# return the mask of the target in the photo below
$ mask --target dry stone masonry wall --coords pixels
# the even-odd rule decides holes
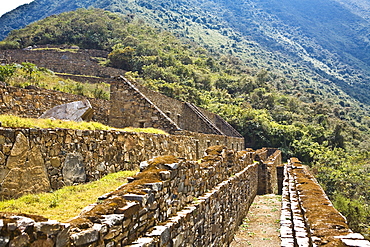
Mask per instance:
[[[250,205],[261,186],[266,189],[272,183],[259,180],[261,167],[270,166],[262,172],[271,173],[264,175],[266,179],[274,177],[274,166],[280,166],[281,153],[276,149],[249,150],[236,152],[221,146],[208,148],[205,156],[200,161],[191,161],[171,155],[161,156],[140,163],[142,172],[129,179],[129,183],[110,193],[100,196],[100,203],[89,205],[78,216],[67,223],[61,223],[38,216],[18,215],[4,213],[0,214],[0,243],[4,246],[176,246],[196,246],[229,245],[235,231],[247,213]],[[295,158],[284,166],[284,180],[281,222],[281,246],[366,246],[370,245],[360,234],[355,234],[348,228],[345,218],[334,208],[317,182]],[[48,183],[46,174],[41,165],[30,167],[30,163],[43,164],[39,153],[22,132],[15,130],[16,142],[9,152],[8,162],[9,168],[16,167],[33,170],[37,176],[32,182],[36,184]],[[83,156],[70,154],[66,159],[71,165],[70,170],[79,169]],[[10,137],[1,131],[0,141]],[[28,178],[15,172],[14,177]],[[28,149],[19,143],[29,143]],[[64,176],[69,172],[75,174],[66,168]],[[143,136],[132,134],[139,139]],[[82,132],[76,136],[85,136]],[[4,183],[10,183],[11,177]]]
[[[122,70],[109,67],[104,67],[98,64],[98,60],[102,58],[107,58],[109,52],[98,50],[89,49],[89,50],[80,49],[73,52],[69,51],[62,51],[57,49],[51,50],[40,50],[34,49],[32,50],[4,50],[0,55],[0,59],[6,63],[16,63],[29,62],[35,64],[40,67],[45,67],[55,72],[79,75],[86,75],[107,78],[116,77],[125,73]]]
[[[364,239],[362,235],[357,233],[353,233],[346,223],[346,219],[335,209],[323,190],[312,175],[308,171],[296,158],[291,158],[284,168],[284,178],[282,207],[281,220],[281,234],[282,246],[287,247],[303,246],[307,247],[322,246],[361,246],[366,247],[370,246],[370,242]]]
[[[199,246],[226,245],[231,242],[234,233],[245,216],[257,192],[258,163],[253,162],[255,153],[245,151],[237,152],[229,150],[222,146],[217,146],[207,149],[207,155],[199,162],[179,159],[171,155],[158,157],[142,163],[142,172],[128,181],[132,181],[116,190],[100,197],[101,203],[91,205],[82,211],[79,216],[66,223],[61,223],[35,216],[4,214],[0,215],[0,243],[4,246],[138,246]]]
[[[157,156],[169,154],[188,159],[195,159],[203,156],[200,150],[205,150],[208,146],[217,144],[230,146],[235,142],[240,142],[239,138],[220,136],[214,136],[195,133],[191,136],[185,135],[163,135],[140,133],[134,133],[118,131],[101,131],[58,129],[18,129],[0,128],[0,197],[7,199],[20,196],[26,193],[38,193],[58,189],[64,186],[96,180],[107,174],[123,170],[130,170],[137,169],[141,161]]]
[[[64,93],[58,91],[48,90],[40,88],[30,89],[26,89],[15,87],[0,85],[0,114],[10,114],[22,117],[34,118],[38,118],[46,111],[54,107],[59,105],[76,101],[82,101],[87,99],[86,97],[72,94]],[[108,117],[110,105],[109,101],[89,98],[91,104],[94,111],[93,121],[99,122],[104,124],[108,124]]]
[[[122,83],[116,83],[111,85],[111,105],[109,125],[120,128],[131,126],[132,127],[140,127],[142,128],[147,127],[160,128],[170,133],[180,129],[175,122],[171,119],[145,96],[132,84],[123,78]]]
[[[109,125],[120,128],[128,126],[143,127],[151,127],[160,128],[170,133],[174,133],[175,131],[184,130],[208,134],[213,134],[244,138],[234,128],[219,116],[198,107],[190,103],[186,103],[170,98],[139,85],[135,85],[123,77],[120,77],[121,80],[111,84],[111,107]]]
[[[257,156],[256,160],[261,161],[261,165],[259,167],[259,175],[258,180],[259,178],[258,195],[271,194],[278,194],[278,185],[279,185],[278,181],[277,168],[282,165],[282,158],[281,151],[277,149],[270,149],[264,148],[257,151]]]

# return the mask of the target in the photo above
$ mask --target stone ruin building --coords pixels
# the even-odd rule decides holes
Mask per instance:
[[[94,83],[98,81],[103,81],[111,84],[111,99],[109,103],[110,107],[108,121],[104,123],[116,128],[129,127],[138,127],[142,128],[151,127],[162,129],[172,134],[179,134],[188,131],[198,133],[221,135],[226,137],[243,138],[241,134],[222,118],[218,115],[196,106],[192,103],[182,102],[166,96],[129,81],[122,76],[126,71],[118,69],[101,67],[97,62],[97,57],[107,57],[108,53],[104,51],[90,50],[81,50],[77,53],[67,52],[61,52],[54,50],[47,51],[41,50],[9,50],[0,55],[0,60],[9,63],[31,62],[38,66],[47,68],[58,73],[64,73],[60,75],[74,80]],[[244,148],[244,144],[242,140],[234,144],[233,148],[239,150]]]

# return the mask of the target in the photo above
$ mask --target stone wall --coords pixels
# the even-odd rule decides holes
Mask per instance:
[[[217,146],[208,149],[205,157],[199,162],[177,159],[173,156],[166,156],[158,157],[142,164],[143,171],[133,178],[129,179],[131,182],[115,191],[100,197],[101,203],[91,205],[82,211],[79,216],[66,223],[45,220],[41,217],[12,215],[0,215],[0,241],[3,245],[16,246],[124,246],[220,246],[227,245],[231,242],[234,233],[246,215],[257,191],[258,163],[253,163],[255,153],[244,151],[236,153],[221,146]]]
[[[132,84],[124,78],[122,81],[111,85],[111,106],[109,120],[109,125],[114,127],[121,128],[130,126],[131,127],[139,127],[143,128],[150,127],[162,129],[170,133],[172,133],[180,129],[175,122],[171,119],[160,109],[155,105]]]
[[[205,110],[201,108],[198,109],[206,116],[214,122],[217,127],[218,128],[225,134],[229,136],[233,136],[238,137],[236,136],[242,137],[242,135],[234,129],[231,125],[218,115],[211,112]]]
[[[150,90],[140,85],[130,82],[122,76],[121,80],[111,84],[111,106],[109,125],[122,128],[127,126],[144,127],[151,127],[160,128],[170,133],[179,130],[183,130],[208,134],[224,135],[242,138],[242,136],[229,124],[219,116],[198,107],[190,103],[186,103],[167,97],[164,95]]]
[[[309,172],[296,158],[291,158],[284,168],[284,176],[282,202],[281,225],[281,234],[282,246],[286,247],[301,246],[370,246],[370,242],[364,239],[362,235],[357,233],[353,233],[347,224],[345,217],[338,212],[327,197],[325,193],[316,180]]]
[[[114,131],[101,131],[58,129],[12,129],[0,128],[0,196],[5,199],[20,196],[26,193],[36,193],[58,189],[66,185],[97,180],[106,174],[123,170],[137,169],[140,162],[156,156],[170,154],[189,159],[197,159],[203,156],[203,150],[212,145],[224,145],[230,147],[239,142],[240,150],[243,139],[221,136],[196,133],[188,133],[188,135],[163,135]]]
[[[109,67],[104,67],[99,65],[97,57],[100,58],[105,58],[108,56],[108,52],[99,50],[94,50],[90,49],[88,50],[80,49],[73,52],[66,51],[62,52],[55,50],[6,50],[1,52],[0,56],[0,60],[6,61],[6,63],[16,63],[29,62],[35,64],[40,67],[44,67],[55,72],[72,74],[77,75],[86,75],[107,78],[116,77],[122,75],[124,75],[125,71]]]
[[[59,91],[48,90],[40,88],[30,89],[26,89],[15,87],[0,85],[0,114],[9,114],[19,116],[21,117],[36,118],[40,117],[45,111],[59,105],[75,101],[79,101],[87,99],[90,101],[94,111],[93,121],[99,122],[107,125],[110,105],[109,106],[109,101],[91,98],[87,98],[83,96],[59,92]]]
[[[265,194],[278,194],[278,182],[277,167],[281,166],[282,164],[282,155],[280,150],[276,149],[269,148],[268,150],[267,148],[267,155],[268,155],[266,159],[262,161],[261,165],[259,167],[259,177],[258,194],[262,195]]]
[[[183,102],[180,101],[166,96],[158,92],[149,89],[135,82],[134,86],[141,92],[154,104],[160,109],[170,118],[181,128],[184,129],[181,125],[181,123],[183,119],[187,119],[187,115],[183,115]]]
[[[278,181],[282,182],[283,176],[281,173],[279,178],[278,175],[278,167],[282,165],[282,155],[280,150],[273,148],[263,148],[256,151],[256,160],[260,162],[259,170],[258,185],[258,195],[271,194],[279,194],[279,185]]]
[[[113,83],[117,80],[113,78],[107,78],[97,77],[78,75],[65,74],[59,73],[55,73],[58,77],[72,80],[77,82],[95,84],[102,83],[106,83],[108,84]]]

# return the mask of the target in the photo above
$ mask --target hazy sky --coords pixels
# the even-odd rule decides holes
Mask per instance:
[[[14,9],[20,5],[32,2],[34,0],[0,0],[0,16],[1,16],[5,13],[10,11]]]

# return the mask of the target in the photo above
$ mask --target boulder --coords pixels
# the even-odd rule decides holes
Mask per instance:
[[[93,114],[93,110],[89,101],[88,100],[84,100],[82,101],[78,101],[65,104],[61,105],[59,105],[49,110],[48,110],[39,117],[41,118],[50,118],[66,120],[77,121],[91,121]]]

